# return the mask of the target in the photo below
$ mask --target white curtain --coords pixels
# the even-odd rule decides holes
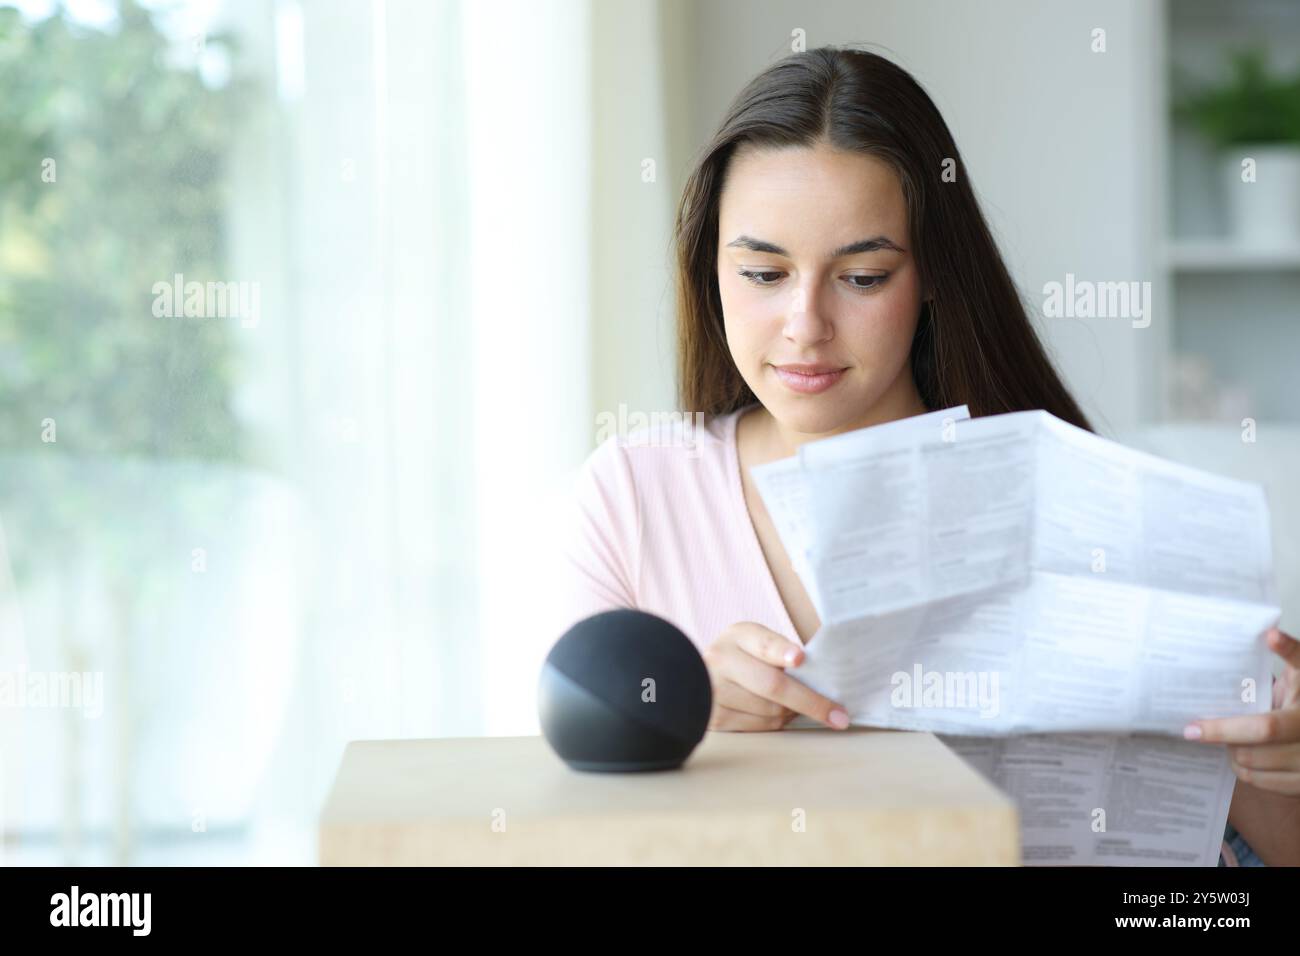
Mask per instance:
[[[236,410],[257,439],[254,459],[233,469],[183,461],[126,473],[124,498],[144,516],[164,517],[144,559],[165,569],[147,620],[131,612],[131,587],[116,605],[103,570],[124,571],[112,553],[67,570],[47,594],[0,588],[0,617],[20,611],[25,639],[6,627],[8,658],[38,649],[22,666],[103,671],[106,709],[99,723],[34,713],[6,722],[0,824],[14,839],[13,862],[314,862],[314,823],[348,739],[537,733],[535,685],[550,634],[554,563],[547,560],[561,497],[594,439],[596,414],[624,384],[643,402],[669,395],[662,360],[628,362],[628,338],[666,348],[652,318],[663,315],[671,174],[646,192],[639,157],[667,158],[663,123],[644,102],[597,102],[592,47],[625,44],[627,70],[651,62],[658,31],[624,34],[606,11],[594,36],[591,0],[234,0],[188,8],[177,36],[229,28],[240,40],[232,77],[252,83],[239,128],[231,131],[225,278],[260,284],[261,320],[241,331]],[[607,241],[605,269],[627,240],[622,291],[593,277],[593,229],[607,230],[611,208],[631,210]],[[202,520],[166,518],[161,502],[182,497],[200,509]],[[609,166],[612,142],[628,142],[634,166]],[[611,110],[640,111],[637,122],[601,127]],[[655,3],[627,6],[653,28]],[[594,182],[615,205],[594,207]],[[618,312],[593,319],[594,300]],[[606,369],[598,400],[592,368]]]
[[[535,733],[535,679],[552,635],[537,631],[554,590],[544,556],[557,500],[590,442],[590,246],[588,7],[585,3],[377,1],[346,6],[305,3],[288,13],[289,34],[301,34],[302,95],[282,102],[277,132],[294,134],[278,151],[284,193],[285,340],[270,346],[269,370],[289,380],[285,405],[275,407],[282,451],[310,516],[303,542],[312,577],[302,606],[295,700],[257,811],[270,838],[314,814],[349,739]],[[282,42],[278,58],[296,59]]]

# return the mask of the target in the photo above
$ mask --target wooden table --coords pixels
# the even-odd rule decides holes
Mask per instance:
[[[931,734],[852,728],[788,729],[770,733],[710,732],[680,770],[621,774],[586,773],[569,769],[539,736],[349,742],[321,817],[318,848],[322,865],[1018,865],[1021,859],[1015,806]]]

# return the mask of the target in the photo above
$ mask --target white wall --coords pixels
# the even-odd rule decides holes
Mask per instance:
[[[680,66],[668,59],[683,50],[680,37],[672,34],[683,21],[680,3],[663,4],[641,0],[600,0],[591,4],[592,52],[592,236],[592,396],[593,414],[616,412],[622,403],[632,412],[674,409],[674,306],[671,239],[673,216],[684,173],[673,145],[674,124],[683,125],[689,113],[673,80]]]

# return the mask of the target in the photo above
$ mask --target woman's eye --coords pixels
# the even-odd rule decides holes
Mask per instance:
[[[741,269],[738,274],[754,285],[762,287],[768,287],[777,284],[783,275],[781,271],[763,270],[747,270]],[[882,284],[888,276],[851,275],[845,277],[849,286],[857,291],[866,292],[872,291]]]
[[[769,286],[775,284],[776,278],[769,281],[762,281],[760,277],[780,277],[781,273],[777,271],[758,271],[740,270],[739,275],[743,277],[752,284],[759,286]]]
[[[870,291],[881,285],[887,277],[881,276],[852,275],[845,278],[849,280],[848,284],[855,289],[861,291]],[[866,280],[861,283],[855,280]]]

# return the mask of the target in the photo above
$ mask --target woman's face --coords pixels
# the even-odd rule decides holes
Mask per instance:
[[[909,357],[922,297],[918,273],[909,249],[907,210],[899,178],[890,166],[877,158],[821,146],[768,149],[742,148],[733,156],[720,200],[718,278],[729,350],[746,383],[784,431],[824,435],[914,413],[922,408],[912,380]]]

